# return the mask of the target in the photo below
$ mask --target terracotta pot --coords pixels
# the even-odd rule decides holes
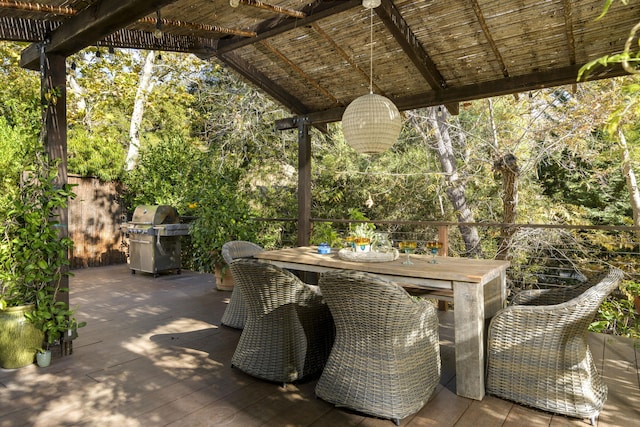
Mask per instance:
[[[234,287],[234,283],[231,271],[226,264],[215,264],[215,281],[217,289],[223,291],[232,291]]]

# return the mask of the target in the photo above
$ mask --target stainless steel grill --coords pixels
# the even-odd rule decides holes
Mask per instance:
[[[179,275],[181,271],[181,249],[180,236],[189,234],[189,225],[180,223],[179,215],[174,207],[166,205],[140,205],[134,210],[132,221],[126,224],[125,230],[129,237],[129,248],[130,268],[133,275],[137,271],[152,273],[156,278],[160,271],[176,270]]]

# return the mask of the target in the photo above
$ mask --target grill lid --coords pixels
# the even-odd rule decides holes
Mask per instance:
[[[149,225],[154,226],[164,224],[175,224],[179,223],[179,216],[176,209],[174,207],[167,205],[139,205],[134,211],[131,222],[137,226],[142,225]]]

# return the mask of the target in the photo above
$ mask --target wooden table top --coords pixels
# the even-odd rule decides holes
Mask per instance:
[[[510,265],[508,261],[435,256],[437,264],[430,263],[431,255],[411,255],[410,259],[415,264],[409,265],[402,264],[406,257],[403,253],[395,261],[383,262],[371,262],[349,261],[341,259],[336,251],[329,254],[318,254],[316,246],[308,246],[264,251],[254,255],[255,258],[305,266],[316,266],[337,269],[345,269],[363,271],[391,276],[401,280],[403,277],[421,279],[430,279],[440,281],[461,282],[485,284],[502,273]]]

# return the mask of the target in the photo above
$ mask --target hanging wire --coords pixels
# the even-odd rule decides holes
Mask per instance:
[[[370,94],[373,94],[373,8],[370,8],[370,85],[369,90],[370,88]]]

